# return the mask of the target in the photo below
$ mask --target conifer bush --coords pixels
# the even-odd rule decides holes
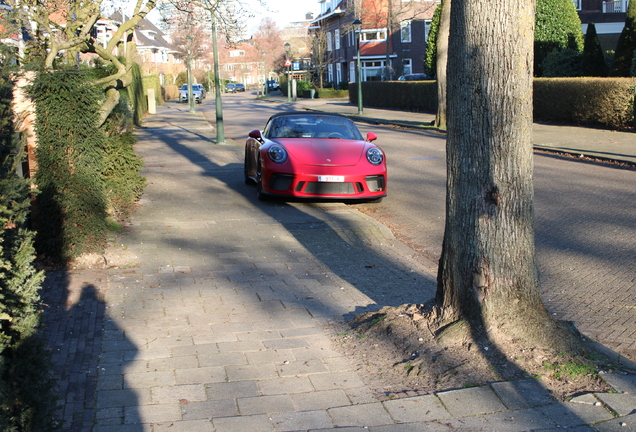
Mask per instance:
[[[37,229],[36,248],[50,259],[63,264],[85,253],[102,252],[106,238],[107,201],[103,176],[106,143],[106,135],[103,129],[97,127],[99,101],[103,96],[101,89],[87,84],[88,74],[84,71],[73,69],[39,73],[28,93],[35,102],[36,120],[35,127],[38,139],[36,154],[38,165],[36,180],[38,192],[36,212]]]
[[[29,187],[28,181],[17,175],[16,170],[24,157],[23,147],[16,137],[11,104],[14,84],[9,77],[5,62],[0,72],[0,431],[56,430],[54,417],[55,401],[53,394],[54,382],[50,374],[50,357],[37,333],[40,323],[41,305],[39,295],[44,274],[34,268],[35,252],[33,244],[33,233],[25,227],[30,206]]]
[[[534,49],[535,55],[535,76],[543,76],[542,63],[549,53],[555,50],[559,50],[570,49],[579,52],[583,50],[583,34],[581,28],[581,22],[574,5],[571,0],[537,0],[535,22],[536,20]]]

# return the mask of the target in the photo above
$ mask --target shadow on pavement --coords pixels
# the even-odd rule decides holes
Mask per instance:
[[[368,244],[369,233],[356,235],[355,221],[351,221],[351,212],[342,212],[308,203],[257,202],[255,188],[244,184],[242,164],[234,162],[222,166],[214,162],[214,152],[218,149],[237,153],[233,160],[242,160],[243,147],[196,147],[198,139],[182,131],[156,130],[153,136],[201,169],[201,176],[215,179],[242,197],[241,205],[257,207],[254,216],[240,216],[244,224],[253,224],[259,227],[256,234],[250,229],[243,235],[249,235],[253,248],[228,246],[226,253],[237,252],[232,261],[242,261],[235,271],[234,280],[258,288],[242,294],[246,296],[255,294],[260,297],[268,280],[277,280],[281,277],[272,270],[254,267],[251,257],[264,253],[271,257],[273,262],[298,263],[309,253],[315,266],[308,272],[299,273],[285,286],[269,287],[280,299],[286,309],[306,309],[315,318],[347,318],[364,311],[377,310],[384,306],[398,306],[405,303],[423,303],[433,298],[437,281],[429,274],[410,271],[400,260],[381,253],[382,240]],[[196,243],[181,239],[157,239],[185,251],[214,250],[215,244],[199,239]],[[272,232],[293,236],[302,249],[297,250],[295,244],[272,239]],[[240,233],[225,233],[225,240],[236,238],[238,244]],[[215,199],[213,187],[207,186],[211,200]],[[359,291],[363,296],[352,294],[349,285]],[[271,311],[272,318],[276,319],[277,311]],[[518,394],[516,398],[523,399],[524,394]],[[490,349],[498,349],[488,342]],[[169,193],[179,194],[177,190]],[[282,225],[283,231],[277,231]]]
[[[140,427],[129,426],[128,431],[143,430],[136,412],[138,403],[136,394],[131,390],[127,390],[121,374],[127,363],[135,357],[137,349],[125,336],[123,332],[108,315],[102,293],[106,282],[106,273],[102,271],[48,271],[42,287],[42,297],[45,307],[43,317],[44,331],[47,341],[47,347],[52,353],[53,374],[57,384],[57,394],[61,397],[59,414],[63,422],[62,431],[91,431],[96,418],[119,420],[123,415],[124,405],[130,423],[137,423]],[[100,397],[96,399],[97,390],[110,390],[100,392]],[[117,346],[117,352],[112,352],[114,342]]]

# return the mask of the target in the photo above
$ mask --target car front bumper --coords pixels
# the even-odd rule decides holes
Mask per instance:
[[[386,171],[382,170],[371,171],[363,174],[353,174],[336,169],[318,170],[314,172],[301,174],[295,173],[272,172],[271,174],[263,172],[262,190],[264,194],[300,198],[358,200],[371,200],[387,196],[387,180]]]

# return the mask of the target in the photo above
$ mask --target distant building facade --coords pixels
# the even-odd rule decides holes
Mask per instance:
[[[357,34],[352,24],[356,18],[361,20],[360,41],[361,79],[367,81],[395,79],[404,74],[424,72],[424,59],[431,22],[438,1],[364,0],[355,1],[349,0],[321,0],[321,14],[310,23],[309,31],[317,38],[325,38],[325,80],[337,86],[342,82],[356,82]]]

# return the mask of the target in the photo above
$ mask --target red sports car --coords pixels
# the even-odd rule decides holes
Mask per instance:
[[[273,196],[321,199],[379,201],[387,194],[387,176],[386,159],[383,151],[371,142],[377,138],[374,133],[368,133],[365,140],[353,122],[348,118],[337,114],[298,112],[286,112],[273,115],[268,121],[263,131],[251,130],[245,148],[244,174],[246,183],[256,183],[259,200]]]

